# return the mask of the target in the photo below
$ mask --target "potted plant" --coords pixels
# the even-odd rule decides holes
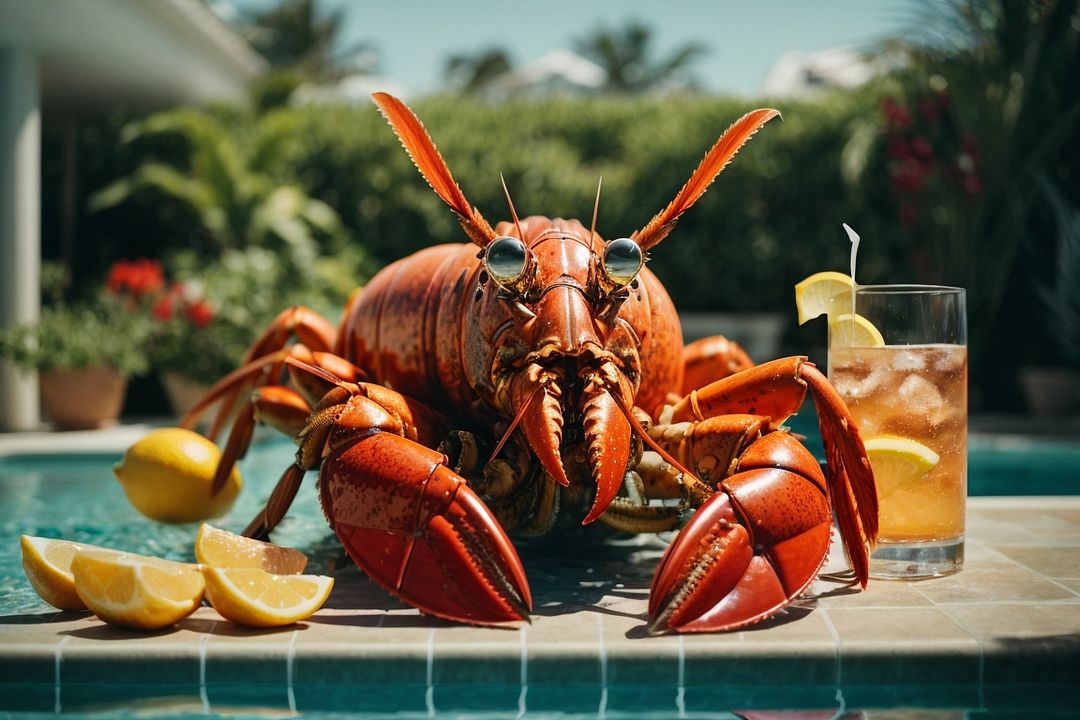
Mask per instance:
[[[63,272],[51,266],[43,270],[43,286],[53,300],[44,306],[37,322],[0,329],[0,355],[22,368],[39,372],[42,403],[46,417],[58,428],[65,429],[98,427],[115,421],[122,409],[128,378],[147,371],[149,364],[144,346],[149,336],[149,324],[138,303],[140,292],[136,292],[149,278],[143,270],[124,276],[135,264],[121,262],[113,265],[106,285],[93,298],[68,302],[60,299]]]
[[[1053,273],[1051,282],[1037,285],[1036,290],[1044,308],[1042,316],[1046,319],[1046,329],[1056,348],[1056,355],[1049,356],[1052,363],[1021,368],[1020,381],[1030,408],[1035,415],[1066,416],[1072,413],[1080,400],[1080,209],[1070,208],[1062,194],[1046,176],[1040,176],[1039,188],[1046,199],[1057,231],[1056,256],[1053,260]]]

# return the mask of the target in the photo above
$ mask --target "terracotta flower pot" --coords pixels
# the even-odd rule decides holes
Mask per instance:
[[[176,371],[164,371],[159,375],[173,414],[179,418],[186,414],[207,391],[209,386]],[[212,417],[219,403],[215,403],[204,415],[204,417]]]
[[[44,413],[57,429],[86,429],[103,427],[115,423],[122,409],[128,380],[112,368],[104,367],[63,370],[51,370],[40,373],[40,387]]]

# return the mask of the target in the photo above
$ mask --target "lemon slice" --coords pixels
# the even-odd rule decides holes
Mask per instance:
[[[859,314],[844,313],[836,316],[829,321],[829,343],[831,347],[885,347],[885,342],[881,332],[868,320]]]
[[[884,498],[896,491],[920,480],[940,462],[940,456],[934,450],[914,440],[892,435],[880,435],[865,439],[864,444],[874,472],[879,498]]]
[[[832,315],[845,310],[850,312],[853,283],[850,276],[836,271],[824,271],[813,274],[795,285],[795,301],[800,325],[823,314]]]
[[[169,626],[189,615],[201,604],[205,585],[198,566],[134,554],[108,551],[87,550],[78,552],[72,560],[71,567],[77,592],[88,608],[108,623],[133,629],[154,630]]]
[[[270,543],[244,537],[203,523],[200,527],[196,539],[194,549],[196,560],[205,565],[222,568],[256,568],[277,574],[300,574],[307,565],[307,557],[301,551],[291,548],[280,547]]]
[[[64,610],[85,610],[86,606],[77,593],[71,569],[72,561],[77,553],[88,550],[107,552],[111,551],[91,545],[56,539],[22,535],[20,539],[22,554],[22,567],[32,587],[42,599],[54,607]]]
[[[198,521],[221,516],[230,509],[242,486],[242,480],[235,466],[219,493],[211,494],[211,484],[221,453],[214,443],[195,432],[180,428],[159,428],[148,433],[127,449],[123,458],[113,469],[131,504],[144,515],[157,521],[174,523]]]
[[[216,611],[228,620],[240,625],[255,627],[277,627],[291,624],[311,617],[325,602],[333,586],[333,577],[306,575],[275,575],[259,569],[243,568],[216,568],[203,566],[203,572],[206,583],[207,598]]]

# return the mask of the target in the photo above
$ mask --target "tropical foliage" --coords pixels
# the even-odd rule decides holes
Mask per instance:
[[[584,56],[598,63],[606,72],[605,91],[617,93],[637,93],[659,89],[692,89],[697,85],[689,71],[694,62],[706,52],[706,45],[696,42],[681,45],[665,57],[653,58],[653,35],[651,27],[639,21],[632,20],[619,28],[600,27],[588,35],[575,41],[576,48]]]

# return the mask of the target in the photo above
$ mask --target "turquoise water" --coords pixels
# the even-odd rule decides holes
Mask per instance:
[[[53,537],[131,550],[182,561],[193,560],[194,525],[163,525],[142,517],[128,504],[110,469],[120,455],[91,454],[87,455],[19,455],[0,458],[0,615],[41,609],[41,601],[24,580],[17,538],[22,534]],[[969,455],[969,495],[1047,495],[1080,493],[1080,444],[1029,440],[972,438]],[[215,525],[238,532],[253,518],[283,469],[292,461],[295,446],[281,438],[256,444],[240,466],[247,485],[230,513],[214,521]],[[314,475],[310,473],[289,514],[274,537],[280,544],[308,549],[313,573],[325,571],[324,562],[335,557],[339,547],[320,512],[314,488]],[[808,446],[815,448],[815,438],[809,437]],[[796,428],[810,436],[813,429]]]
[[[909,718],[1080,717],[1080,696],[1061,686],[1014,686],[978,689],[968,685],[927,688],[909,686],[791,687],[767,683],[753,686],[727,685],[719,677],[715,686],[678,688],[666,684],[600,687],[594,684],[536,687],[512,685],[309,687],[226,686],[80,685],[7,685],[0,677],[0,718],[39,718],[59,710],[64,716],[86,718],[243,717],[301,716],[321,720],[341,718],[536,718],[546,720],[600,717],[642,720],[671,717],[770,720]],[[28,455],[0,458],[0,634],[23,623],[40,622],[46,609],[22,575],[17,537],[22,534],[50,536],[138,551],[179,560],[193,560],[194,524],[167,526],[142,518],[128,504],[110,469],[118,454]],[[1080,444],[976,438],[971,445],[970,494],[1074,494],[1080,491]],[[248,484],[233,510],[214,524],[238,531],[251,519],[281,472],[292,460],[294,446],[283,439],[258,443],[240,467]],[[327,572],[326,562],[341,553],[319,509],[310,475],[275,540],[307,550],[313,572]]]

